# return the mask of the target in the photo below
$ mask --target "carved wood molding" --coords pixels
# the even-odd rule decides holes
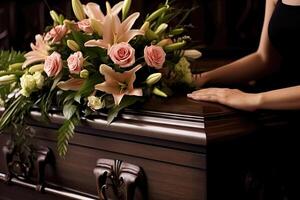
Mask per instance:
[[[36,190],[40,192],[44,191],[45,183],[45,169],[47,164],[52,164],[54,160],[53,154],[50,148],[46,147],[40,147],[35,151],[36,157],[33,164],[31,164],[23,162],[18,157],[18,152],[16,151],[8,145],[7,145],[2,148],[6,162],[6,165],[7,171],[5,179],[6,184],[7,183],[11,182],[12,178],[16,178],[22,180],[31,180],[33,170],[36,170],[37,174],[36,181]]]

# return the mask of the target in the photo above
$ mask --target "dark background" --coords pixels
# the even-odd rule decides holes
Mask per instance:
[[[200,45],[205,57],[219,57],[234,58],[239,57],[253,51],[257,48],[263,20],[264,6],[265,1],[259,0],[188,0],[180,1],[176,4],[180,7],[190,8],[193,6],[199,6],[190,16],[187,23],[191,23],[194,27],[191,31],[192,38]],[[28,50],[30,42],[34,41],[35,34],[42,33],[44,28],[48,25],[53,23],[49,15],[49,10],[55,10],[68,18],[73,18],[71,4],[71,0],[25,0],[3,1],[0,2],[0,49]],[[163,3],[163,0],[132,0],[133,8],[134,11],[140,11],[143,19],[145,15],[151,11],[154,11],[158,3]],[[105,0],[97,0],[93,1],[100,4],[101,8],[105,9]],[[110,1],[112,5],[118,1]],[[82,0],[82,3],[87,3],[87,0]]]

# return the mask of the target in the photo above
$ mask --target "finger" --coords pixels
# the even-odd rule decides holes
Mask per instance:
[[[215,91],[219,88],[205,88],[207,89],[203,89],[197,90],[193,92],[191,93],[193,94],[206,95],[213,94],[214,94],[218,91]]]
[[[192,93],[187,95],[188,97],[193,99],[196,100],[206,101],[213,102],[218,102],[218,96],[216,95],[211,95],[213,94],[209,95],[205,95],[194,93],[194,94]]]

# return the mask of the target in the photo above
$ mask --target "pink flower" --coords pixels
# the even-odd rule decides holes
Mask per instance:
[[[163,47],[152,45],[150,47],[146,46],[144,49],[144,57],[146,62],[148,66],[154,67],[156,69],[161,69],[165,61],[165,58],[166,54],[162,48]]]
[[[62,62],[61,55],[58,53],[54,51],[51,55],[46,58],[44,66],[44,70],[48,76],[49,77],[55,77],[59,74],[62,69]]]
[[[109,48],[108,54],[110,58],[111,58],[113,62],[121,67],[128,67],[134,64],[135,62],[135,49],[131,47],[131,45],[125,42],[122,42],[118,44],[114,44],[111,48]]]
[[[135,29],[131,29],[140,14],[137,12],[132,14],[123,21],[121,23],[121,21],[116,13],[115,14],[112,8],[105,17],[104,16],[103,22],[96,23],[99,28],[99,30],[102,30],[102,39],[96,40],[91,40],[87,41],[84,45],[87,47],[99,47],[107,49],[113,45],[118,43],[125,42],[127,43],[136,36],[139,35],[144,35],[144,32],[140,30]]]
[[[74,78],[72,78],[66,81],[60,81],[57,85],[57,87],[61,89],[61,90],[68,91],[76,91],[80,90],[80,89],[84,82],[84,79]]]
[[[82,53],[79,51],[75,52],[75,53],[70,55],[67,60],[67,64],[69,68],[70,73],[77,74],[79,74],[83,66],[84,59]]]
[[[112,94],[114,99],[115,105],[119,105],[124,95],[128,95],[141,96],[143,95],[142,90],[143,89],[137,88],[139,89],[134,88],[133,84],[136,78],[136,76],[135,72],[139,70],[142,66],[140,65],[135,66],[134,68],[128,71],[122,72],[124,73],[116,72],[110,67],[104,64],[102,64],[99,69],[101,74],[105,76],[105,82],[95,85],[95,89],[105,92],[109,94]]]
[[[92,30],[91,24],[89,19],[85,19],[83,20],[82,20],[77,23],[79,28],[80,29],[86,33],[93,33],[93,28]]]
[[[23,69],[30,65],[34,63],[40,62],[44,62],[45,60],[48,56],[48,50],[50,50],[51,49],[49,45],[45,42],[43,37],[40,35],[36,35],[35,38],[36,41],[35,44],[31,43],[31,45],[32,51],[29,52],[24,55],[26,59],[22,66]]]
[[[48,40],[52,39],[52,43],[58,42],[66,35],[67,31],[68,31],[66,26],[64,25],[58,25],[53,28],[46,34],[44,39],[47,41],[50,41]]]

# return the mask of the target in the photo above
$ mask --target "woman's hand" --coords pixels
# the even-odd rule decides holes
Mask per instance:
[[[231,107],[242,110],[248,111],[252,111],[257,110],[260,103],[260,94],[252,94],[243,92],[237,89],[219,88],[206,88],[208,89],[203,89],[195,91],[187,95],[190,98],[197,100],[207,101],[211,102],[215,102]]]

